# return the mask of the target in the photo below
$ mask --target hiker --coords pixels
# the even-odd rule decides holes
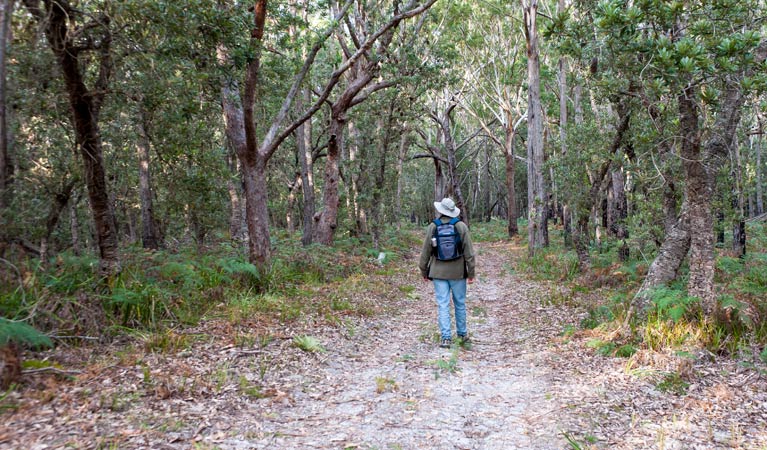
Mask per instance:
[[[419,268],[425,281],[433,280],[438,310],[438,323],[441,335],[440,347],[449,348],[452,344],[450,305],[451,291],[455,314],[457,338],[462,344],[468,342],[468,336],[466,320],[466,296],[467,284],[473,284],[475,276],[475,256],[468,227],[459,217],[460,211],[451,198],[445,198],[440,202],[433,202],[439,217],[428,225],[419,263]]]

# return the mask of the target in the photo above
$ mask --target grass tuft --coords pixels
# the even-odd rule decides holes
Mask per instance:
[[[322,353],[326,352],[326,350],[317,338],[307,335],[303,335],[294,337],[292,342],[294,346],[306,352],[313,353]]]

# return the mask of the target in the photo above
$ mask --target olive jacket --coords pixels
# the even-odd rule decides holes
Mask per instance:
[[[431,279],[443,279],[454,280],[468,278],[475,278],[475,255],[468,227],[462,220],[454,225],[460,236],[463,247],[464,255],[456,260],[450,261],[441,261],[437,260],[434,254],[431,238],[433,237],[437,226],[432,221],[427,228],[425,238],[419,260],[419,268],[422,276]],[[443,215],[440,219],[443,223],[448,223],[452,218]]]

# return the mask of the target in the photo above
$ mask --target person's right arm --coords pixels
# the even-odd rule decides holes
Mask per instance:
[[[431,238],[433,234],[433,224],[430,224],[427,228],[419,260],[419,267],[421,274],[424,279],[428,279],[429,263],[432,253]]]

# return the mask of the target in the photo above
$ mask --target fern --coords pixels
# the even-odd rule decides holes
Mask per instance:
[[[304,351],[312,353],[317,352],[322,353],[326,351],[325,349],[319,341],[319,340],[314,337],[306,335],[294,337],[293,341],[293,345],[298,348]]]
[[[650,295],[652,300],[656,307],[657,317],[662,320],[670,319],[675,323],[682,319],[689,310],[698,302],[698,298],[688,296],[682,291],[665,287],[660,287],[653,290]]]
[[[0,347],[10,343],[14,343],[26,345],[32,347],[52,347],[53,345],[50,338],[33,327],[23,322],[12,321],[4,318],[0,318]]]

